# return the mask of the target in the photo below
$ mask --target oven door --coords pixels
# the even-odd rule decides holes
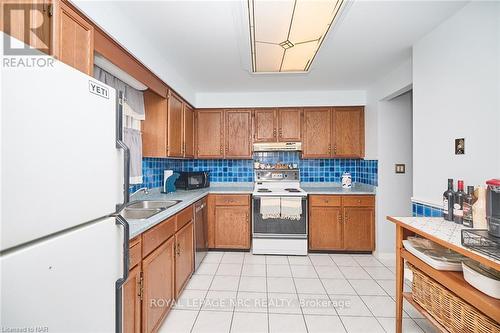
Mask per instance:
[[[261,197],[257,196],[253,196],[252,205],[252,233],[254,238],[307,238],[308,230],[307,215],[308,217],[307,208],[307,197],[302,197],[302,213],[299,220],[292,220],[277,218],[263,219],[260,211]]]

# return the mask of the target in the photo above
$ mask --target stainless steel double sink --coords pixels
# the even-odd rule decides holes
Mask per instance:
[[[168,200],[164,201],[158,200],[143,200],[141,201],[134,201],[128,204],[120,213],[121,216],[126,219],[143,220],[147,219],[163,211],[176,205],[182,201],[180,200]]]

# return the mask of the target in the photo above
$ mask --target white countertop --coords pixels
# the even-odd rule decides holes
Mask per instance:
[[[196,190],[178,190],[174,193],[162,194],[159,188],[152,189],[148,195],[141,193],[133,196],[130,201],[143,200],[182,200],[178,204],[155,215],[145,220],[137,220],[129,219],[130,233],[130,239],[142,233],[193,204],[206,196],[210,193],[215,194],[251,194],[253,191],[254,182],[234,183],[220,183],[212,182],[210,187]],[[301,187],[309,194],[339,194],[344,195],[375,194],[375,186],[358,183],[354,183],[352,189],[343,189],[339,183],[301,183]]]
[[[485,258],[500,265],[500,261],[496,259],[474,250],[467,247],[462,246],[461,241],[461,229],[471,229],[460,224],[445,220],[441,217],[390,217],[402,223],[437,239],[448,243],[466,251],[468,251]]]

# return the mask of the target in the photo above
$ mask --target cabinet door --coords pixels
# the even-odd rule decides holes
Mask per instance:
[[[194,110],[186,104],[184,102],[184,150],[184,157],[188,157],[193,158],[194,156]]]
[[[53,7],[49,0],[42,0],[37,2],[31,1],[22,2],[20,1],[2,1],[2,8],[3,12],[0,12],[4,20],[2,24],[2,31],[11,36],[21,41],[30,46],[48,54],[52,54],[52,28],[53,20],[51,15]]]
[[[57,41],[55,44],[55,56],[61,61],[89,75],[93,74],[93,63],[94,51],[93,38],[94,30],[92,26],[68,6],[59,0],[57,8],[58,8],[56,15],[57,25],[56,33]]]
[[[174,94],[170,94],[168,101],[168,127],[167,136],[168,140],[167,149],[167,157],[183,157],[183,102],[178,96]]]
[[[193,272],[194,268],[194,252],[193,245],[194,247],[193,232],[193,222],[190,222],[181,229],[181,230],[177,232],[175,237],[176,241],[175,275],[175,283],[176,297],[179,296],[188,280]]]
[[[215,110],[196,110],[196,123],[195,127],[196,141],[196,156],[201,159],[214,158],[224,158],[224,111],[219,109]]]
[[[250,210],[249,206],[217,206],[215,209],[215,247],[218,248],[245,249],[250,249],[250,218],[249,214]]]
[[[309,248],[312,250],[341,250],[343,247],[343,237],[341,207],[311,207],[309,214]]]
[[[162,97],[151,91],[149,90],[144,92],[145,114],[145,119],[142,123],[143,155],[145,157],[167,157],[167,126],[168,122],[167,115],[167,99]]]
[[[340,107],[334,108],[333,115],[333,155],[337,157],[347,157],[362,158],[364,155],[364,112],[363,107]]]
[[[301,120],[302,113],[302,109],[293,108],[291,109],[278,109],[278,140],[282,142],[297,142],[301,141],[302,127],[302,118]]]
[[[142,324],[143,332],[149,333],[157,330],[171,307],[174,296],[174,237],[171,238],[146,257],[143,260],[143,292],[142,315]]]
[[[122,287],[123,293],[123,333],[139,333],[141,330],[141,309],[140,290],[141,282],[140,284],[141,270],[140,265],[139,265],[129,271],[129,277]]]
[[[304,109],[304,122],[303,145],[303,158],[327,158],[331,156],[331,110],[328,108],[313,108],[309,109]]]
[[[276,109],[262,109],[254,111],[254,142],[277,142],[277,124]]]
[[[344,250],[363,251],[374,251],[374,217],[375,211],[373,207],[346,207],[343,208],[344,246]]]
[[[226,117],[225,124],[226,129],[225,138],[226,143],[225,158],[252,158],[251,137],[252,121],[251,110],[225,110]]]

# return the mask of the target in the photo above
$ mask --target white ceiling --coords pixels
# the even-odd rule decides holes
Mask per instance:
[[[464,5],[466,1],[355,1],[348,4],[337,25],[327,36],[308,74],[250,74],[250,50],[246,1],[207,1],[115,1],[107,3],[85,2],[76,4],[112,35],[117,31],[116,38],[167,83],[180,92],[188,87],[193,92],[252,92],[267,91],[362,90],[411,56],[411,45]],[[135,39],[127,35],[118,36],[120,24],[124,27],[136,29]],[[149,53],[155,52],[155,64],[147,62],[154,57],[138,45],[147,45]],[[114,20],[112,28],[106,19]]]

